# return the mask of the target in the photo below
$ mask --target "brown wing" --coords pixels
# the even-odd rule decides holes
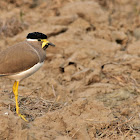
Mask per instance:
[[[39,59],[39,58],[37,54],[33,48],[28,44],[26,42],[22,42],[18,44],[17,44],[14,46],[12,46],[8,48],[4,51],[0,53],[0,76],[5,75],[13,74],[14,73],[18,73],[22,71],[26,70],[38,63]]]

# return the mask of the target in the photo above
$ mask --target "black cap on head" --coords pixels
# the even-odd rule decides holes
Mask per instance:
[[[47,36],[45,34],[38,32],[31,32],[33,33],[29,33],[26,38],[29,39],[47,39]]]

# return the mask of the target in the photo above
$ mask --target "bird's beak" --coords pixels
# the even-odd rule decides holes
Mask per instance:
[[[55,47],[55,45],[54,44],[49,42],[48,45]]]
[[[55,47],[55,45],[54,44],[49,42],[48,40],[44,39],[40,40],[43,41],[42,46],[43,49],[46,45],[48,48],[49,45]]]

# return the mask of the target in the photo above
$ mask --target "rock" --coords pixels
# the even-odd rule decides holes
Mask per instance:
[[[140,72],[136,71],[132,71],[131,76],[135,79],[138,84],[140,84]]]
[[[89,85],[93,83],[99,82],[101,79],[101,75],[99,70],[95,70],[95,71],[91,73],[87,76],[86,75],[85,85]]]
[[[85,20],[81,18],[79,18],[73,22],[70,26],[70,27],[75,28],[87,29],[90,28],[90,24]]]
[[[63,78],[61,79],[66,82],[70,82],[71,80],[71,78],[69,74],[64,74]]]
[[[66,136],[57,136],[55,140],[72,140],[70,137]]]
[[[60,25],[66,25],[66,26],[70,24],[75,21],[78,17],[77,15],[71,15],[73,16],[69,15],[71,16],[67,15],[69,16],[65,15],[67,16],[61,16],[51,17],[47,18],[47,20],[49,24]]]
[[[140,59],[135,59],[135,61],[132,61],[134,62],[129,64],[131,65],[133,70],[139,71],[140,69]]]
[[[48,31],[47,35],[48,37],[57,35],[66,31],[67,31],[68,28],[65,26],[53,26],[55,27],[51,26],[52,28],[51,27],[50,31]]]
[[[96,38],[100,38],[103,39],[110,41],[112,41],[111,35],[111,31],[108,29],[104,29],[100,30],[102,29],[99,29],[95,30],[94,34]]]
[[[113,56],[116,52],[116,51],[120,50],[120,45],[113,42],[107,41],[103,39],[94,39],[90,42],[94,45],[92,45],[92,49],[98,53],[104,55],[102,54],[107,55],[113,54]]]
[[[86,74],[87,75],[93,71],[92,69],[86,68],[82,70],[78,72],[77,72],[73,75],[72,76],[72,80],[80,80],[84,78],[85,76],[86,78]]]
[[[123,5],[128,3],[130,1],[128,0],[116,0],[116,2]]]
[[[99,39],[92,37],[84,37],[82,41],[77,42],[77,44],[72,47],[69,46],[71,42],[67,45],[67,49],[65,49],[65,54],[71,54],[69,53],[73,52],[73,48],[74,48],[74,52],[71,56],[71,59],[70,60],[74,62],[88,59],[94,59],[99,56],[101,55],[102,56],[113,56],[115,55],[117,51],[119,51],[121,47],[120,44],[118,44],[114,42],[107,41],[104,39]]]
[[[69,65],[64,68],[64,72],[67,73],[71,74],[75,73],[76,67],[73,65]]]
[[[19,136],[21,137],[23,136],[22,134],[21,121],[19,117],[15,117],[14,113],[9,110],[10,109],[1,108],[0,113],[1,114],[0,117],[0,126],[1,124],[0,131],[0,138],[1,140],[4,139],[16,139],[14,138],[20,139]],[[25,139],[27,138],[25,135]],[[18,134],[17,132],[18,130]]]
[[[140,95],[137,99],[137,103],[140,107]]]
[[[130,113],[130,109],[126,108],[123,108],[121,112],[121,115],[125,116],[129,116]]]
[[[109,63],[111,64],[105,64],[102,71],[104,74],[112,75],[116,76],[114,75],[121,75],[126,72],[127,74],[129,67],[130,66],[124,66],[117,64],[113,64]]]
[[[140,27],[138,28],[137,28],[133,31],[133,35],[134,35],[136,39],[140,39]]]
[[[78,2],[70,3],[69,3],[63,7],[60,11],[61,14],[64,15],[74,15],[76,14],[90,22],[91,24],[100,23],[107,21],[107,13],[101,9],[100,5],[97,3],[93,1],[76,1]]]
[[[128,44],[127,53],[132,54],[139,55],[140,57],[140,40],[138,41],[137,41],[129,45]]]
[[[122,42],[122,41],[126,39],[127,37],[125,33],[121,31],[113,31],[111,37],[112,35],[112,40],[117,42],[118,41]]]
[[[3,26],[0,27],[0,32],[1,30],[0,34],[1,36],[4,35],[6,37],[12,37],[22,32],[26,29],[28,29],[28,24],[23,22],[22,22],[15,17],[10,17],[12,18],[8,18],[3,25]]]

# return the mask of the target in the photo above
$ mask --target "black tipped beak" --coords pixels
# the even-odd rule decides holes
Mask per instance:
[[[55,45],[54,44],[49,42],[48,45],[55,47]]]

